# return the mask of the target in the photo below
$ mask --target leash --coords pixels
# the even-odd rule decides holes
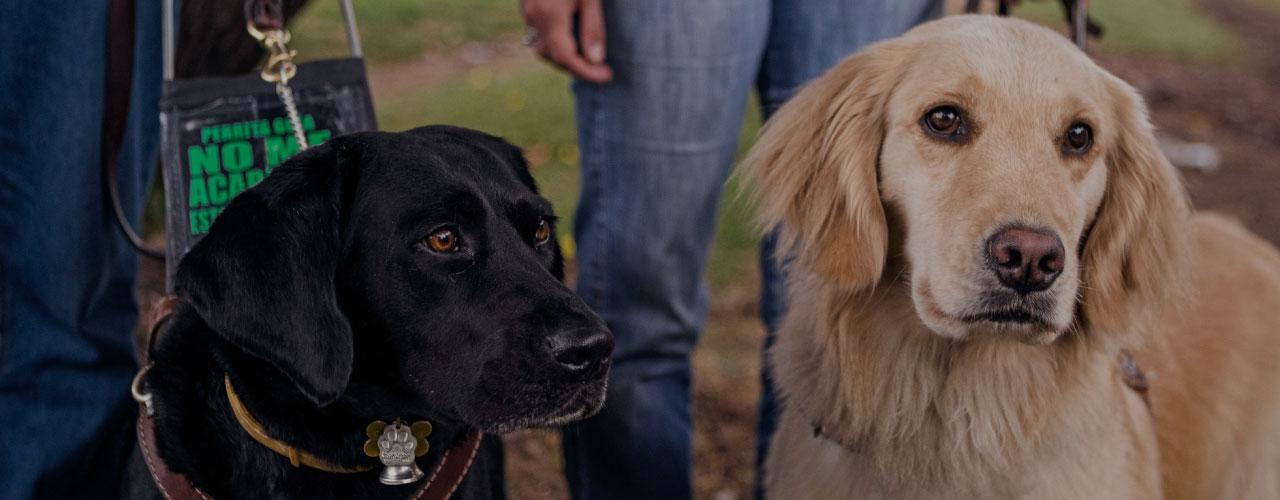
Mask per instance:
[[[136,426],[138,443],[151,478],[166,500],[212,500],[212,497],[192,484],[188,478],[171,470],[159,454],[154,420],[155,410],[151,394],[144,390],[145,377],[155,364],[150,358],[158,334],[174,312],[179,299],[171,295],[158,300],[153,306],[150,321],[149,335],[138,354],[142,367],[135,376],[131,385],[131,393],[140,406]],[[473,464],[483,439],[483,433],[473,429],[466,436],[462,443],[446,451],[424,484],[410,498],[416,500],[448,500],[459,487]],[[278,454],[291,457],[292,466],[304,465],[329,472],[342,473],[366,472],[367,468],[337,470],[322,460],[290,447],[293,453],[284,452],[266,444],[263,439],[280,443],[266,436],[255,435],[241,422],[243,427],[257,441]],[[237,420],[245,418],[237,411]],[[229,380],[224,378],[229,389]],[[239,399],[232,399],[234,405]]]
[[[1070,28],[1072,40],[1082,51],[1086,50],[1088,35],[1100,37],[1103,32],[1102,27],[1087,15],[1089,0],[1061,0],[1065,16]],[[997,5],[997,12],[999,16],[1007,17],[1010,13],[1010,7],[1014,0],[998,0]],[[978,13],[981,9],[981,0],[966,0],[964,12],[969,14]]]
[[[298,51],[289,49],[287,45],[291,38],[289,31],[285,28],[281,0],[245,0],[246,31],[267,50],[268,56],[261,73],[261,78],[266,82],[276,84],[275,89],[286,110],[299,151],[304,151],[309,148],[292,89],[287,84],[297,74],[297,67],[293,60]],[[349,0],[343,2],[344,15],[349,7]]]
[[[159,260],[164,260],[164,251],[150,246],[133,228],[124,213],[118,186],[119,178],[119,154],[122,148],[131,100],[134,63],[135,33],[135,0],[109,0],[107,51],[101,148],[101,165],[108,206],[116,224],[132,247],[144,256]]]

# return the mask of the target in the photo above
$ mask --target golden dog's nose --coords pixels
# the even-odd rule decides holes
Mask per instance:
[[[999,231],[987,240],[987,259],[989,268],[994,272],[1003,285],[1023,295],[1044,290],[1050,287],[1065,265],[1065,252],[1060,239],[1051,232],[1019,226],[1014,226]]]

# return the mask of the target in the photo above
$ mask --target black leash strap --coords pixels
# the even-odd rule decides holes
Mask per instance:
[[[134,230],[124,213],[118,186],[119,178],[119,154],[122,147],[131,99],[135,32],[135,0],[110,0],[107,36],[107,55],[101,149],[101,160],[109,207],[117,224],[130,244],[142,255],[159,260],[164,260],[164,251],[148,246],[143,238]]]
[[[246,0],[244,4],[245,19],[259,30],[284,29],[285,24],[284,15],[284,10],[281,0]]]

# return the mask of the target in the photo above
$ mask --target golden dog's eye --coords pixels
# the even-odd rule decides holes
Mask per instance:
[[[1064,151],[1069,154],[1079,155],[1087,152],[1092,147],[1092,131],[1088,124],[1076,123],[1070,126],[1067,130],[1064,137]]]
[[[550,225],[546,219],[539,219],[538,225],[534,236],[536,244],[541,244],[547,242],[550,236],[551,230]]]
[[[445,253],[459,250],[459,242],[460,238],[455,230],[451,228],[442,228],[435,231],[425,238],[423,243],[431,250],[440,253]]]
[[[939,106],[928,111],[922,119],[922,124],[926,131],[935,136],[952,141],[963,140],[967,132],[962,113],[954,106]]]

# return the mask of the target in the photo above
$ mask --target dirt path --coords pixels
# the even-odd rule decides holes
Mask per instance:
[[[1239,35],[1242,51],[1234,60],[1219,64],[1188,64],[1158,58],[1103,54],[1096,56],[1100,63],[1142,91],[1151,108],[1153,121],[1163,132],[1184,140],[1207,142],[1219,148],[1223,163],[1217,171],[1208,172],[1183,170],[1183,176],[1197,209],[1219,211],[1239,219],[1251,229],[1280,245],[1280,145],[1280,30],[1275,29],[1280,16],[1247,0],[1199,0],[1200,9]]]
[[[371,89],[376,101],[379,96],[390,96],[430,85],[448,81],[456,81],[474,67],[482,65],[498,74],[505,69],[529,63],[535,60],[536,56],[516,40],[502,40],[493,42],[472,42],[452,51],[429,51],[408,62],[369,67],[369,77]]]

